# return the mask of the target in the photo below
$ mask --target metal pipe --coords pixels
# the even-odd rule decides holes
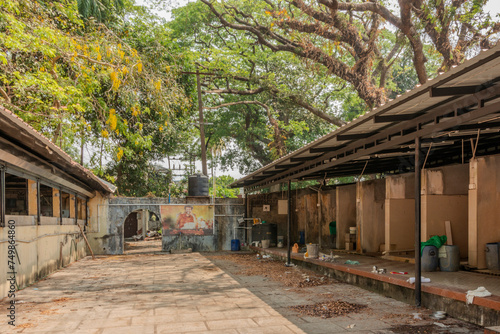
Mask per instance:
[[[421,175],[420,152],[421,148],[420,144],[420,139],[418,136],[415,140],[415,306],[420,307],[421,305],[421,253],[420,249],[421,241]]]
[[[287,252],[287,261],[286,266],[291,266],[291,180],[288,180],[288,189],[287,193],[288,197],[287,220],[287,225],[288,223],[287,230],[288,247]]]

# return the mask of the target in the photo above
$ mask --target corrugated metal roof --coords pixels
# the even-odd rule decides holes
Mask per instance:
[[[413,124],[426,133],[422,138],[435,143],[432,152],[437,153],[443,150],[435,139],[441,131],[455,128],[461,130],[470,128],[474,130],[490,128],[489,134],[483,134],[480,138],[496,136],[491,130],[493,123],[487,122],[482,126],[477,125],[491,118],[490,114],[500,111],[492,108],[474,112],[475,117],[470,119],[462,115],[482,107],[498,103],[495,99],[498,95],[496,82],[500,81],[500,45],[487,51],[483,51],[476,57],[469,60],[445,73],[440,74],[423,85],[417,85],[414,89],[359,117],[330,133],[234,182],[231,186],[236,187],[258,188],[293,179],[319,178],[318,172],[330,177],[348,175],[350,170],[345,171],[340,167],[353,167],[349,175],[358,175],[361,171],[359,167],[376,158],[379,168],[366,169],[367,171],[378,172],[395,171],[394,165],[403,154],[408,154],[408,143],[403,140]],[[396,140],[391,146],[391,137],[397,137],[397,132],[390,132],[401,126],[401,140]],[[380,141],[381,156],[375,156]],[[445,164],[432,158],[428,163]],[[434,121],[427,119],[433,114],[437,115]],[[378,137],[387,132],[387,140]],[[454,152],[459,148],[454,140]],[[369,156],[359,156],[365,150]],[[474,105],[477,100],[481,100],[481,105]],[[449,122],[450,127],[443,126],[444,122]],[[392,153],[393,159],[385,159]],[[454,113],[454,118],[446,113]],[[375,144],[370,147],[372,138]]]

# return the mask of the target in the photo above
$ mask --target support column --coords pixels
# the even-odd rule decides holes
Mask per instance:
[[[60,204],[61,200],[60,191],[57,189],[52,188],[52,208],[53,212],[52,216],[55,217],[60,217]]]
[[[41,200],[40,185],[40,181],[38,178],[36,182],[37,195],[36,199],[37,209],[37,224],[40,225],[41,221]]]
[[[69,195],[69,217],[67,218],[75,218],[76,216],[76,211],[75,213],[76,206],[75,204],[76,200],[76,196],[73,194],[68,193]]]
[[[78,199],[75,193],[74,198],[74,207],[75,221],[75,225],[79,224],[78,223]]]
[[[36,181],[28,179],[27,178],[28,192],[28,215],[32,216],[36,216],[37,214],[37,185]]]
[[[291,266],[291,180],[288,180],[288,190],[287,194],[288,196],[287,217],[287,239],[288,243],[287,256],[287,261],[286,266]]]
[[[420,307],[421,305],[421,254],[420,250],[421,240],[421,161],[421,156],[420,152],[421,148],[420,138],[418,136],[415,140],[415,306]]]

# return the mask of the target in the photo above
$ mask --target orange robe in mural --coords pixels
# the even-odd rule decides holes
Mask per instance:
[[[182,229],[185,224],[195,222],[195,218],[194,214],[184,213],[180,213],[177,219],[177,225],[179,229]]]

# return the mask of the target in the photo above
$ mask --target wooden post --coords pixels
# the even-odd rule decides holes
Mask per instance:
[[[90,253],[91,253],[92,259],[95,259],[95,256],[85,235],[80,225],[77,222],[76,226],[77,224],[85,241],[88,249],[89,249]]]
[[[59,217],[60,215],[60,200],[61,202],[60,192],[58,189],[52,188],[52,211],[53,209],[52,216],[55,217]]]

